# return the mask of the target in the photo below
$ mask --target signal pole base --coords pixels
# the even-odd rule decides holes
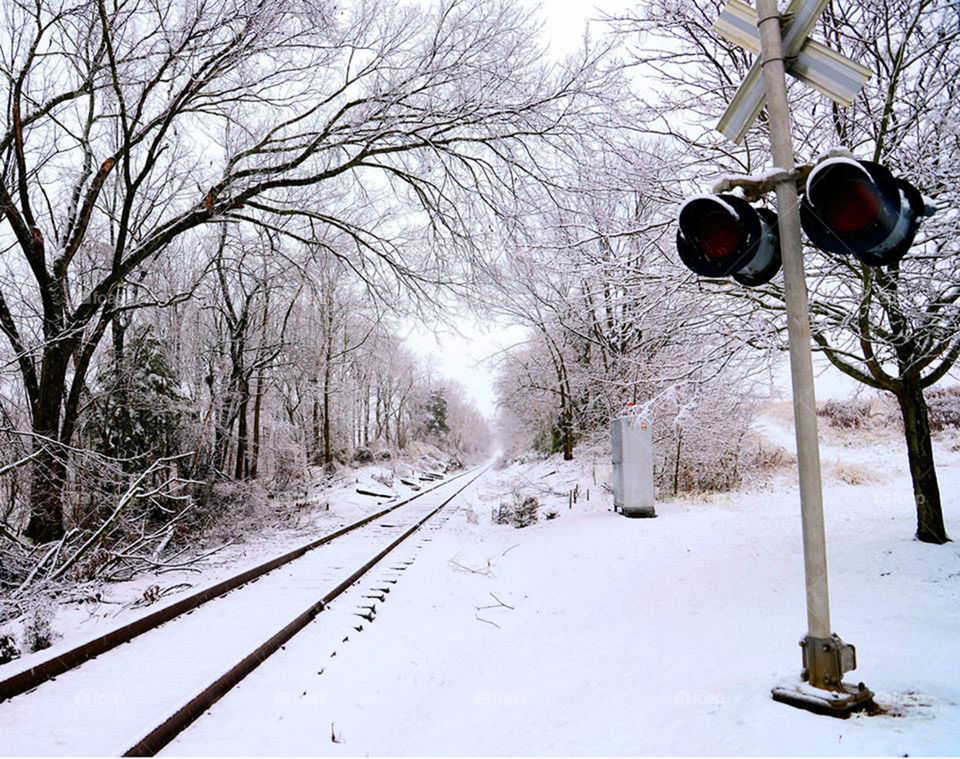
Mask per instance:
[[[855,685],[844,682],[840,683],[840,691],[825,690],[811,686],[809,683],[801,682],[792,684],[785,684],[772,688],[773,700],[818,714],[839,718],[845,718],[858,711],[874,708],[873,693],[862,682]]]
[[[623,516],[630,518],[655,518],[657,515],[654,507],[650,506],[651,507],[620,507],[620,511]]]
[[[800,683],[786,684],[773,688],[772,693],[774,700],[813,712],[843,718],[856,711],[875,706],[872,693],[862,682],[855,685],[842,681],[843,674],[856,669],[856,652],[854,646],[843,641],[834,633],[824,638],[807,635],[800,643],[803,655],[803,669]]]

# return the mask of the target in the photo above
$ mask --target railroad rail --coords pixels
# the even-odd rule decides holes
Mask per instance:
[[[0,703],[27,691],[151,630],[230,592],[298,559],[303,555],[371,523],[431,492],[438,487],[467,475],[467,470],[430,488],[415,493],[383,509],[298,547],[203,588],[137,617],[126,623],[65,650],[55,649],[48,658],[18,669],[6,676],[0,668]],[[17,663],[12,663],[9,668],[15,668]]]
[[[312,621],[337,598],[418,531],[486,471],[471,470],[299,548],[170,605],[179,611],[165,608],[107,634],[108,642],[87,641],[86,646],[113,644],[97,653],[79,651],[73,667],[60,666],[66,677],[48,676],[34,692],[0,704],[0,753],[38,753],[36,738],[42,730],[43,753],[101,753],[148,757],[157,753],[239,682]],[[97,655],[120,645],[122,636],[130,643],[107,656]],[[228,591],[256,580],[256,586],[235,594]],[[404,524],[389,516],[403,505]],[[161,620],[141,630],[147,617]],[[233,586],[214,595],[213,590],[232,582]],[[348,541],[335,540],[350,532],[356,536]],[[58,719],[65,712],[73,712],[68,720]],[[59,715],[51,721],[40,715]],[[86,740],[75,740],[81,731]]]

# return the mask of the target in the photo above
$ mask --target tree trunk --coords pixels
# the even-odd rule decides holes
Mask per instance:
[[[365,447],[369,445],[370,439],[370,388],[369,383],[364,385],[363,410],[363,444]]]
[[[562,431],[563,437],[563,460],[568,461],[573,460],[574,443],[573,436],[572,421],[570,417],[569,407],[563,418],[563,427]]]
[[[247,418],[248,412],[249,389],[248,385],[245,381],[240,388],[241,395],[238,416],[237,444],[234,479],[239,480],[245,479],[247,475],[247,454],[248,432]]]
[[[678,429],[678,435],[673,482],[673,494],[675,498],[678,494],[681,450],[682,440],[682,431]]]
[[[320,463],[320,450],[319,450],[321,438],[320,405],[320,400],[315,386],[313,390],[311,418],[312,419],[309,449],[309,460],[314,464]]]
[[[63,456],[52,444],[42,444],[42,453],[34,460],[30,494],[31,514],[25,533],[28,538],[38,545],[60,539],[64,534],[63,507],[63,492],[65,487],[67,467]]]
[[[63,344],[46,347],[43,357],[37,402],[34,408],[32,430],[38,437],[34,439],[33,445],[41,449],[40,455],[34,460],[30,499],[31,513],[25,535],[37,544],[59,539],[64,535],[63,496],[67,473],[66,450],[58,446],[61,409],[65,387],[65,376],[70,353]]]
[[[561,411],[559,421],[563,460],[568,461],[573,460],[573,452],[574,448],[572,422],[572,412],[570,406],[570,399],[565,382],[564,377],[561,375],[560,386],[560,395]]]
[[[324,370],[323,393],[323,422],[322,426],[323,442],[323,452],[324,464],[328,471],[332,471],[333,466],[332,457],[331,428],[330,420],[331,406],[331,373],[332,345],[328,339],[326,359]]]
[[[905,384],[897,394],[902,414],[905,437],[917,511],[917,539],[926,543],[942,544],[949,541],[945,530],[935,466],[927,407],[922,388],[915,384]]]
[[[264,371],[261,367],[257,375],[253,417],[253,438],[249,469],[249,474],[251,479],[257,479],[258,475],[258,462],[260,450],[261,432],[261,417],[262,403],[264,392]]]

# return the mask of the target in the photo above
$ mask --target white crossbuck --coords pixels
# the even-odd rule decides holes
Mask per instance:
[[[841,105],[849,107],[872,73],[868,69],[807,37],[830,0],[793,0],[786,13],[787,22],[783,32],[783,46],[787,71]],[[765,97],[761,66],[758,58],[754,63],[718,124],[718,130],[735,143],[741,142],[748,130],[763,108]],[[715,23],[715,29],[720,35],[751,52],[759,53],[760,47],[757,12],[753,7],[740,0],[729,0]]]

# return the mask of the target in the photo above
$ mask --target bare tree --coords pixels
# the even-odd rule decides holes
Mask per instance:
[[[8,96],[0,133],[0,208],[5,224],[4,243],[21,257],[7,262],[6,282],[0,295],[0,325],[15,355],[36,441],[45,441],[35,462],[27,536],[41,542],[58,538],[64,531],[62,494],[80,397],[92,356],[115,316],[114,306],[132,275],[159,257],[202,247],[201,227],[236,220],[312,245],[333,227],[352,239],[350,266],[367,279],[401,278],[412,288],[455,281],[467,256],[481,250],[491,216],[513,221],[511,199],[518,183],[551,179],[531,158],[532,150],[560,148],[587,128],[610,93],[611,73],[599,65],[603,51],[586,45],[578,56],[556,67],[544,63],[528,13],[512,2],[447,1],[428,8],[359,1],[343,9],[323,0],[127,3],[14,0],[5,7],[0,40]],[[432,242],[405,249],[401,242],[412,237],[407,218],[429,231]],[[459,248],[461,258],[438,255]]]

